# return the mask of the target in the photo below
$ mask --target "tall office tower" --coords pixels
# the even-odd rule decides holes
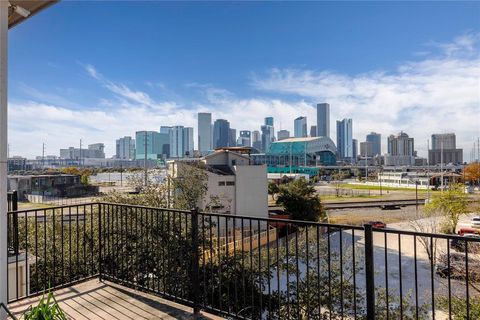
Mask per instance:
[[[168,135],[164,134],[154,131],[136,131],[136,159],[139,160],[145,159],[145,149],[146,151],[146,158],[152,160],[156,160],[162,157],[162,155],[165,155],[164,150],[166,144],[168,147]]]
[[[262,149],[265,153],[268,150],[270,145],[273,141],[272,133],[273,127],[272,127],[269,125],[262,125],[261,128],[261,141]]]
[[[431,138],[432,140],[432,147],[428,154],[429,160],[429,164],[436,165],[441,163],[445,164],[452,163],[456,164],[459,163],[463,163],[463,149],[456,149],[456,137],[454,133],[446,133],[444,134],[432,134]]]
[[[258,130],[254,130],[252,133],[252,147],[260,151],[262,150],[262,146],[261,135],[259,131]]]
[[[330,105],[327,103],[319,103],[321,104],[317,104],[317,136],[323,136],[330,137]]]
[[[267,117],[266,116],[264,125],[261,126],[261,137],[262,149],[263,151],[267,151],[270,145],[274,140],[275,142],[274,127],[274,118],[272,117]]]
[[[170,155],[171,158],[183,158],[185,154],[184,153],[184,141],[185,143],[184,134],[184,127],[182,126],[174,126],[170,129],[169,133]]]
[[[442,134],[432,134],[431,138],[432,142],[432,146],[431,149],[434,150],[446,149],[449,150],[456,149],[456,138],[455,133],[446,133]]]
[[[266,117],[264,123],[266,125],[272,126],[273,128],[274,124],[274,118],[272,117]]]
[[[230,127],[230,123],[226,120],[222,119],[218,119],[214,122],[213,133],[213,144],[214,148],[228,147],[229,141]]]
[[[306,137],[307,135],[307,118],[302,116],[297,118],[294,121],[294,137],[297,138]]]
[[[183,155],[187,157],[192,157],[194,152],[194,131],[193,127],[187,127],[183,128]]]
[[[360,155],[363,157],[372,157],[376,155],[373,151],[373,142],[370,141],[360,142]]]
[[[402,131],[397,135],[390,135],[387,140],[388,146],[388,154],[394,156],[414,156],[414,138],[410,138],[407,134]]]
[[[337,121],[337,149],[338,155],[340,159],[347,160],[352,159],[353,155],[353,151],[352,124],[352,119],[346,119],[346,118],[340,121]]]
[[[207,154],[209,151],[213,149],[212,140],[212,118],[211,113],[198,113],[198,148],[199,152],[203,155]]]
[[[310,129],[310,137],[316,137],[317,135],[317,127],[316,125],[312,125]]]
[[[277,135],[278,141],[290,138],[290,132],[287,130],[281,130],[277,132]]]
[[[236,129],[230,128],[229,131],[229,147],[235,147],[236,145]]]
[[[116,142],[116,159],[133,160],[135,157],[135,140],[130,136],[125,136],[125,137],[117,139]]]
[[[387,139],[388,150],[388,154],[384,156],[385,165],[390,166],[407,166],[415,164],[414,149],[414,139],[409,137],[407,133],[401,132],[397,135],[390,135]]]
[[[105,147],[104,143],[94,143],[96,144],[92,144],[88,145],[88,153],[89,153],[91,158],[105,158],[105,153],[104,151]]]
[[[358,154],[358,140],[356,139],[352,139],[352,157],[354,161],[356,161]]]
[[[245,130],[241,130],[243,131],[240,131],[238,140],[237,141],[237,145],[240,146],[247,147],[251,147],[251,131]]]
[[[374,156],[381,155],[381,134],[373,132],[369,133],[371,134],[367,134],[366,139],[367,142],[371,142],[372,143],[371,148],[371,152],[372,154],[367,156]]]
[[[169,134],[171,129],[172,129],[172,126],[161,126],[160,129],[160,133],[163,134]]]

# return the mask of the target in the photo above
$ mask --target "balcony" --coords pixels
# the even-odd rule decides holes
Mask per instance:
[[[101,314],[143,311],[172,317],[204,311],[204,317],[223,317],[245,319],[321,319],[325,318],[374,319],[445,319],[460,314],[466,319],[478,319],[477,309],[480,299],[478,292],[480,240],[449,235],[421,233],[391,229],[373,229],[369,224],[362,227],[228,215],[107,203],[91,203],[32,210],[9,212],[9,307],[18,313],[49,288],[55,290],[67,313],[83,310]]]

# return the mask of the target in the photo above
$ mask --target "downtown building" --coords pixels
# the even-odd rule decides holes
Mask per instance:
[[[218,119],[214,122],[213,133],[213,145],[214,149],[225,147],[229,147],[230,128],[230,124],[227,120],[223,119]]]
[[[261,126],[261,150],[266,151],[269,147],[271,143],[275,141],[274,128],[274,121],[273,117],[266,117],[265,120],[264,125]]]
[[[211,113],[198,113],[198,149],[201,155],[205,155],[209,153],[213,148],[212,140],[213,136],[212,131],[212,117]]]
[[[290,138],[290,132],[287,130],[286,130],[282,129],[284,130],[279,130],[277,133],[277,137],[278,141],[279,141]]]
[[[116,140],[116,159],[129,160],[134,160],[135,158],[135,140],[130,136],[126,136]]]
[[[431,138],[432,142],[432,148],[428,152],[428,160],[430,165],[449,164],[449,163],[458,164],[463,163],[463,149],[456,149],[456,135],[453,133],[445,133],[443,134],[432,134]]]
[[[60,159],[84,159],[88,158],[103,159],[105,158],[105,154],[104,149],[105,147],[103,143],[97,143],[88,145],[87,149],[70,147],[66,149],[60,149]]]
[[[403,131],[396,135],[390,135],[387,139],[388,153],[385,155],[384,160],[386,166],[411,166],[415,164],[414,139],[410,137]]]
[[[294,137],[297,138],[307,137],[307,118],[302,116],[297,118],[294,121]]]
[[[239,136],[237,140],[237,146],[250,147],[252,146],[251,139],[251,131],[246,130],[242,130],[241,132],[240,130]]]
[[[137,131],[135,136],[136,146],[135,158],[138,160],[148,159],[146,160],[156,160],[168,158],[170,154],[169,134],[165,133],[161,133],[156,131]]]
[[[194,142],[193,127],[173,126],[169,132],[169,145],[170,153],[169,158],[180,158],[189,157],[193,156],[194,146]]]
[[[369,142],[371,145],[372,146],[368,147],[372,149],[368,151],[371,151],[369,156],[379,156],[382,154],[381,149],[381,134],[374,132],[372,132],[366,135],[366,142]]]
[[[337,152],[339,160],[348,161],[353,161],[353,126],[352,119],[346,118],[340,121],[337,121]]]
[[[252,133],[252,148],[257,149],[255,150],[261,151],[262,149],[262,144],[261,135],[260,131],[256,130],[255,129]]]
[[[316,136],[319,137],[323,136],[328,137],[330,137],[330,105],[327,103],[321,103],[317,104],[317,123],[316,128],[317,132]]]

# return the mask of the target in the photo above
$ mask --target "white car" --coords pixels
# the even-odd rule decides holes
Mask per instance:
[[[471,220],[471,226],[474,228],[480,228],[480,217],[473,217]]]

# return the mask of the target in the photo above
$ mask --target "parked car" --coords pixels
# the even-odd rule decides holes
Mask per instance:
[[[457,233],[459,234],[457,235],[463,236],[467,234],[475,234],[480,235],[480,230],[475,228],[467,227],[463,227],[459,229]]]
[[[373,228],[385,228],[387,227],[386,223],[385,223],[381,221],[371,221],[367,223],[370,224],[371,224]]]
[[[435,266],[435,272],[440,276],[445,278],[450,277],[451,279],[462,280],[466,280],[466,259],[464,253],[452,252],[449,256],[446,254],[440,255]],[[477,282],[480,281],[480,260],[476,257],[468,255],[468,273],[469,281],[473,281]]]

